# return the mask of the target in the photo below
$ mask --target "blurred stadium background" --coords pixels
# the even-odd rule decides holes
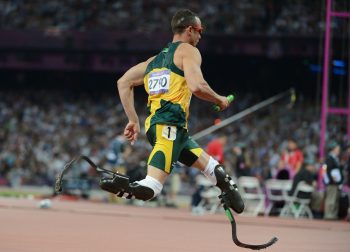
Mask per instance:
[[[324,161],[320,156],[323,66],[325,43],[326,0],[265,0],[216,1],[212,0],[175,1],[151,0],[115,1],[66,0],[46,1],[0,0],[0,196],[53,197],[53,186],[56,175],[70,159],[81,154],[89,156],[100,166],[121,171],[135,180],[145,177],[146,161],[151,149],[143,133],[134,147],[125,142],[121,135],[127,121],[117,93],[116,81],[129,67],[157,53],[171,40],[170,21],[174,12],[180,8],[189,8],[198,14],[206,29],[198,46],[203,56],[203,74],[213,89],[222,94],[235,94],[236,99],[228,110],[218,114],[211,110],[211,105],[194,98],[191,105],[190,133],[195,134],[269,98],[293,88],[296,96],[286,95],[272,103],[198,140],[204,149],[213,141],[225,137],[223,161],[233,177],[249,176],[258,180],[265,202],[256,215],[264,215],[268,205],[265,189],[267,179],[279,177],[281,170],[290,170],[288,161],[284,160],[291,139],[295,140],[296,148],[301,154],[298,160],[314,166],[312,179],[315,191],[320,192],[320,200],[312,209],[314,218],[322,218],[324,185],[322,165]],[[350,19],[337,17],[331,20],[331,39],[329,67],[329,107],[348,107],[350,39]],[[168,181],[162,197],[145,205],[186,208],[196,214],[219,210],[211,206],[196,207],[203,197],[212,197],[202,192],[205,185],[195,170],[178,166]],[[339,219],[345,219],[348,202],[346,194],[349,190],[349,150],[348,119],[346,115],[329,114],[327,121],[326,144],[335,141],[341,146],[340,162],[343,168],[343,197]],[[70,199],[87,199],[127,204],[122,200],[118,200],[98,189],[98,173],[82,162],[75,168],[75,180],[66,182]],[[136,92],[136,106],[142,122],[146,116],[146,93],[140,87]],[[332,11],[344,13],[350,12],[350,0],[332,0]],[[278,215],[276,207],[267,215]],[[294,174],[286,178],[292,181]]]

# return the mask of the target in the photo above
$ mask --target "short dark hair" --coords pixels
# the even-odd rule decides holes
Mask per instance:
[[[181,9],[176,12],[173,17],[171,23],[172,30],[174,34],[180,34],[189,26],[194,25],[197,23],[196,19],[197,15],[193,12],[188,9]]]

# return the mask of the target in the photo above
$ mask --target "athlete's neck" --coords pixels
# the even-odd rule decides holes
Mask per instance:
[[[172,41],[173,43],[181,41],[182,42],[188,43],[188,42],[185,37],[184,34],[175,34],[173,37],[173,41]]]

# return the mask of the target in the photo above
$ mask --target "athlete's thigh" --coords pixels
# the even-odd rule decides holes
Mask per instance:
[[[148,161],[148,165],[159,169],[169,174],[172,169],[173,163],[177,161],[179,157],[181,151],[184,145],[184,139],[186,130],[175,126],[157,124],[150,127],[150,128],[147,132],[147,136],[153,148],[149,157]]]

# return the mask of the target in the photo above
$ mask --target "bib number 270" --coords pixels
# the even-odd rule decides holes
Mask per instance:
[[[170,79],[170,70],[164,70],[156,72],[150,74],[148,81],[148,86],[150,95],[154,95],[163,93],[167,93],[169,91]]]

